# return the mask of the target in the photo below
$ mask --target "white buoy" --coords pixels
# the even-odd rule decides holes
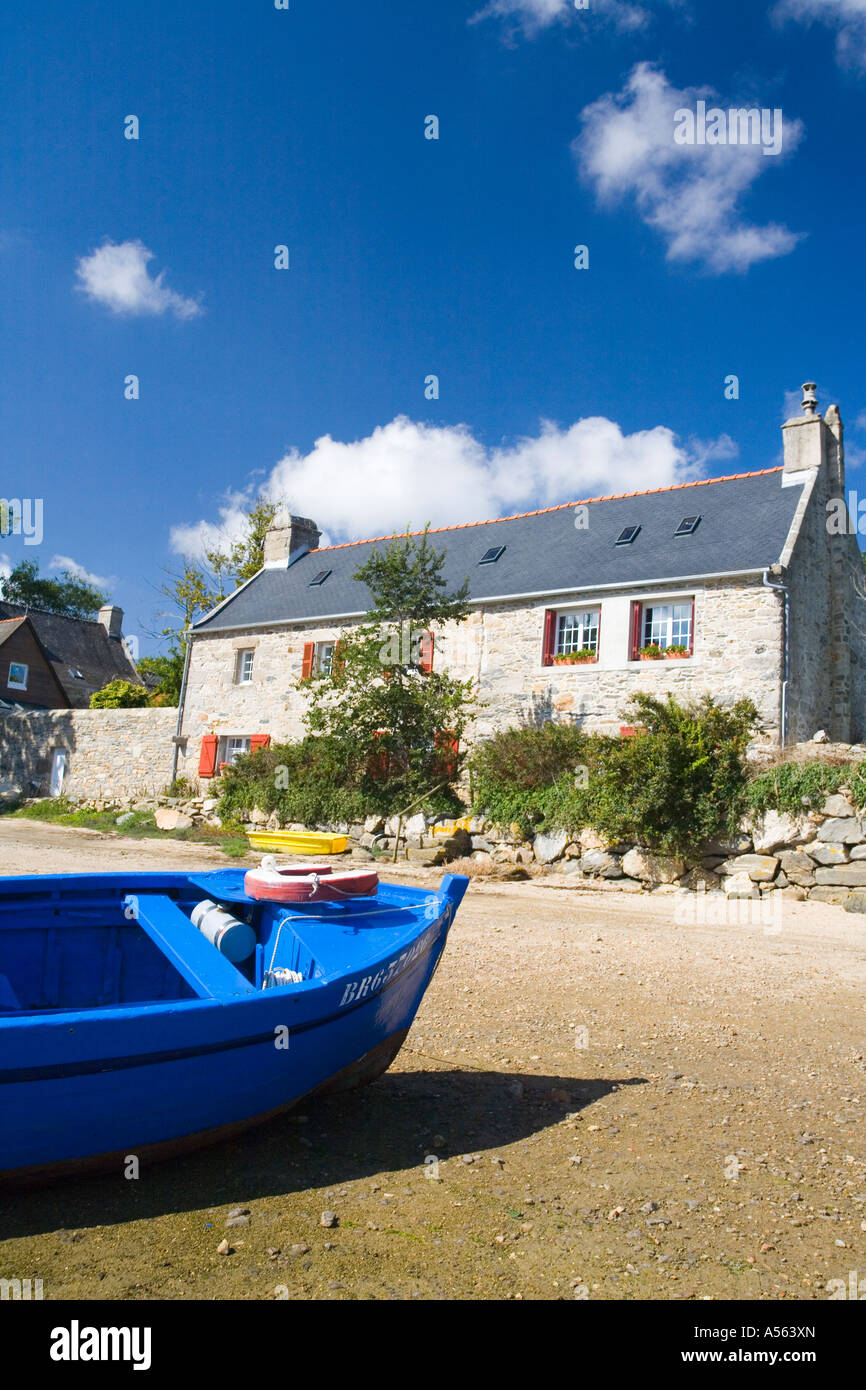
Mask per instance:
[[[191,912],[191,922],[228,960],[235,964],[244,961],[252,954],[256,944],[255,932],[251,926],[239,920],[211,900],[205,899],[198,903]]]

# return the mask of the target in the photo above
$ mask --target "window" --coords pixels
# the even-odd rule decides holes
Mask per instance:
[[[223,765],[232,765],[239,754],[249,753],[252,739],[248,736],[228,736],[219,739],[218,764]]]
[[[318,572],[309,582],[308,587],[321,586],[327,579],[332,572],[330,569],[329,569]]]
[[[198,774],[200,778],[207,779],[219,775],[222,769],[233,764],[239,755],[254,752],[258,749],[270,747],[271,735],[259,733],[251,736],[219,736],[215,734],[207,734],[202,737]]]
[[[671,656],[691,656],[693,649],[694,623],[694,600],[688,599],[683,601],[654,604],[633,604],[632,659],[637,659],[642,648],[655,647],[661,652],[670,651]]]
[[[7,687],[11,689],[23,690],[27,690],[29,668],[27,664],[11,662],[9,666],[7,682]]]
[[[252,683],[255,649],[242,649],[237,652],[236,657],[235,680],[236,684],[247,684]]]
[[[506,547],[505,545],[489,548],[480,559],[479,564],[485,565],[495,563],[504,554]]]
[[[701,515],[694,515],[686,517],[681,521],[674,534],[677,537],[691,534],[695,532],[701,520]]]
[[[315,674],[325,676],[330,675],[332,671],[336,642],[320,642],[315,645],[315,653],[313,670]]]
[[[598,656],[600,624],[600,607],[594,607],[577,610],[546,610],[545,617],[542,664],[551,665],[567,661],[571,664],[596,661]]]
[[[327,676],[332,673],[338,645],[336,639],[322,642],[306,642],[303,647],[302,666],[302,679],[308,679],[319,676]]]
[[[79,680],[83,680],[84,678],[83,674],[80,669],[69,667],[68,670],[69,675],[73,678]]]
[[[623,529],[617,538],[615,545],[624,545],[632,543],[636,538],[641,528],[640,525],[633,525]]]
[[[555,655],[566,656],[574,653],[590,651],[596,656],[598,649],[600,610],[596,608],[558,614],[558,619]]]

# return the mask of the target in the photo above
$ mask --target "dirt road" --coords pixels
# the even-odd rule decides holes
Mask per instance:
[[[0,1218],[0,1277],[42,1277],[45,1298],[568,1298],[827,1298],[855,1270],[866,1280],[866,1020],[866,919],[823,905],[787,903],[781,922],[722,925],[690,924],[672,898],[579,893],[528,884],[480,885],[471,885],[441,965],[403,1051],[387,1076],[363,1091],[323,1101],[229,1144],[148,1171],[137,1181],[94,1179],[4,1198]],[[224,855],[192,846],[136,841],[0,820],[0,872],[11,873],[225,864]],[[249,1214],[249,1225],[225,1229],[227,1214],[237,1206]],[[231,1236],[232,1255],[216,1253],[223,1236]],[[333,1229],[319,1224],[324,1210],[338,1217]]]

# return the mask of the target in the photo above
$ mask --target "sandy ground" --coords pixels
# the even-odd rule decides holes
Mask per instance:
[[[866,919],[824,905],[787,903],[781,921],[711,925],[684,921],[673,899],[473,882],[443,960],[405,1047],[387,1076],[362,1091],[319,1102],[230,1143],[145,1172],[138,1181],[96,1178],[1,1198],[0,1277],[42,1277],[45,1299],[314,1298],[827,1299],[829,1281],[866,1277],[866,1022]],[[200,847],[123,839],[0,820],[0,873],[226,865],[225,856]],[[224,1228],[234,1207],[248,1214],[248,1225]],[[335,1213],[337,1225],[322,1227],[322,1212]],[[234,1253],[216,1253],[226,1235]]]

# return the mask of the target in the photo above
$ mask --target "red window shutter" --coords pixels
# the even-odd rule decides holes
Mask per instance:
[[[210,778],[215,775],[218,744],[218,737],[212,733],[202,737],[198,775],[203,778]]]
[[[425,673],[430,673],[433,668],[434,644],[434,635],[432,631],[427,631],[422,634],[419,644],[419,662],[420,670]]]
[[[543,651],[542,665],[552,665],[555,652],[557,615],[555,610],[545,610],[544,620]]]
[[[250,740],[250,751],[253,752],[257,749],[262,748],[268,748],[270,744],[271,738],[270,734],[253,734]]]
[[[311,642],[305,642],[303,648],[302,671],[302,679],[309,679],[312,675],[315,656],[315,644]]]
[[[435,747],[439,750],[437,757],[434,759],[432,771],[434,776],[451,778],[455,775],[459,750],[459,741],[453,733],[444,731],[436,734],[434,738]]]
[[[639,602],[632,602],[632,609],[631,634],[631,659],[634,660],[638,659],[638,653],[639,649],[642,644],[641,637],[641,630],[643,615],[643,605]]]

